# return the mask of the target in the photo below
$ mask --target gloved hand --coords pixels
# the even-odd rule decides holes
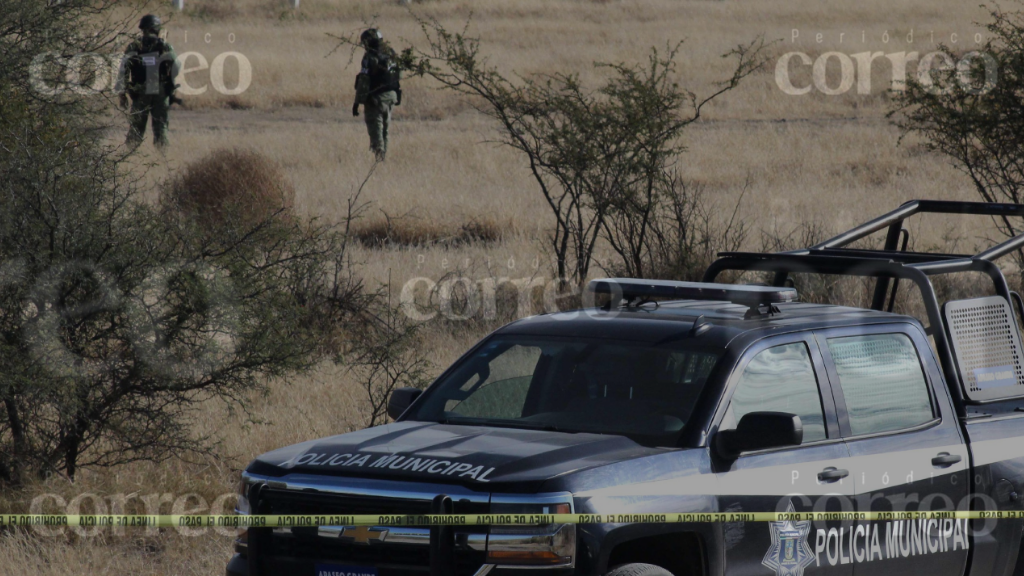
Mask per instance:
[[[355,102],[352,109],[352,113],[354,117],[358,117],[359,115],[359,104]]]
[[[400,89],[396,91],[397,97],[396,102],[396,106],[400,106],[402,102],[402,90]]]
[[[128,97],[126,93],[122,93],[119,97],[119,104],[122,110],[127,110],[129,106],[129,101]]]

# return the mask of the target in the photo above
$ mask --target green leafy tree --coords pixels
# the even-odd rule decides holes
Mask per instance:
[[[435,21],[422,21],[426,47],[402,52],[402,66],[413,74],[430,76],[448,90],[470,97],[480,112],[500,125],[498,141],[522,154],[555,222],[549,240],[558,276],[573,286],[587,280],[599,242],[605,239],[620,258],[622,268],[639,277],[653,273],[651,229],[672,210],[673,163],[685,149],[680,139],[686,127],[699,119],[705,106],[763,68],[766,45],[762,37],[737,47],[724,56],[736,61],[732,74],[702,98],[678,84],[676,62],[683,44],[652,51],[644,64],[594,64],[604,81],[596,87],[585,86],[577,73],[557,73],[523,77],[503,72],[480,55],[480,41],[463,31],[451,32]]]
[[[250,202],[228,201],[208,208],[217,221],[199,217],[170,194],[157,206],[142,201],[139,179],[125,168],[123,153],[100,140],[110,107],[102,96],[83,89],[49,90],[67,77],[63,60],[78,53],[113,53],[119,34],[138,19],[129,2],[6,0],[0,4],[0,483],[17,483],[32,475],[54,473],[73,478],[82,467],[117,465],[140,460],[158,460],[210,450],[211,443],[194,425],[212,401],[243,408],[273,381],[286,378],[334,355],[348,325],[362,326],[367,302],[374,299],[351,274],[344,230],[320,221],[304,221],[291,214],[283,198],[255,213]]]
[[[990,11],[992,20],[986,26],[990,38],[981,48],[968,53],[954,51],[948,46],[939,47],[943,56],[936,60],[929,74],[910,76],[904,91],[897,92],[890,116],[904,134],[921,136],[927,149],[947,156],[954,166],[968,177],[982,201],[1024,203],[1024,108],[1021,97],[1024,92],[1024,12],[1007,12],[995,7]],[[1002,234],[1010,236],[1024,232],[1020,223],[1007,218],[997,218],[996,225]],[[1024,264],[1024,260],[1018,254],[1018,263]]]

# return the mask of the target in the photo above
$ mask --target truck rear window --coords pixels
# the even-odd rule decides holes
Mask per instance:
[[[908,428],[928,422],[934,418],[928,388],[918,355],[911,341],[906,335],[894,333],[828,339],[828,348],[836,367],[848,414],[851,431],[855,436],[893,431]]]
[[[456,424],[489,425],[625,435],[647,445],[670,445],[684,427],[705,384],[720,355],[717,351],[687,348],[685,344],[658,345],[574,339],[568,340],[516,337],[497,337],[459,364],[451,374],[431,390],[412,419]]]

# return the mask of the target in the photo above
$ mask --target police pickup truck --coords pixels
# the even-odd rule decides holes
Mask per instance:
[[[1023,305],[993,261],[1024,247],[1024,234],[973,255],[908,252],[906,219],[918,213],[972,214],[1002,219],[1024,216],[1024,205],[916,201],[812,248],[776,254],[725,253],[710,267],[701,283],[620,279],[592,281],[587,290],[598,306],[518,320],[483,339],[425,390],[397,389],[388,406],[395,423],[279,449],[256,458],[243,473],[240,514],[627,514],[622,522],[507,526],[324,526],[308,528],[254,528],[238,537],[228,576],[551,575],[809,575],[920,574],[940,576],[1020,574],[1021,519],[901,519],[898,514],[829,521],[744,521],[746,512],[1021,510],[1024,478],[1024,370],[1017,315]],[[807,274],[861,277],[872,306],[856,308],[799,301],[793,277]],[[940,302],[931,277],[956,273],[974,277],[979,297]],[[735,522],[651,522],[652,514],[735,512]],[[920,319],[891,312],[901,286],[920,311]],[[733,278],[760,277],[760,285],[714,283],[723,271]],[[885,237],[881,249],[863,249],[876,231]]]

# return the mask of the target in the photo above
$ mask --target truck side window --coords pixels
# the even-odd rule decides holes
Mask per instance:
[[[774,411],[794,414],[800,416],[803,427],[803,443],[812,442],[826,439],[822,404],[817,380],[806,344],[799,342],[770,348],[759,353],[748,363],[741,376],[722,424],[723,429],[734,428],[743,416],[752,412]]]
[[[909,337],[903,334],[891,333],[828,339],[828,347],[838,374],[853,435],[861,435],[905,429],[928,422],[934,418],[929,392],[918,355]]]

